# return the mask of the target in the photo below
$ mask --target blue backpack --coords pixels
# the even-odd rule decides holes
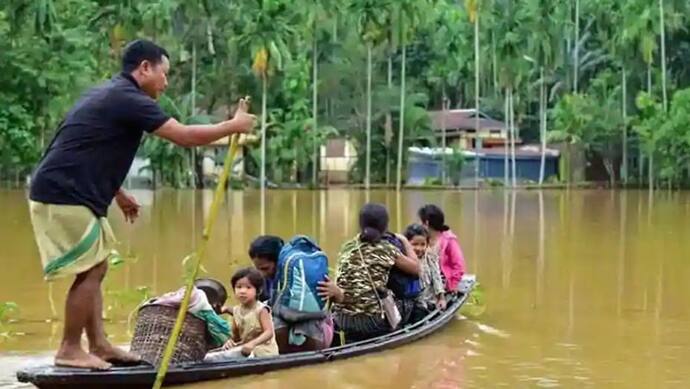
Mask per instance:
[[[276,274],[277,285],[276,296],[273,306],[274,314],[286,321],[293,322],[316,319],[322,319],[327,316],[326,303],[318,294],[316,289],[318,282],[323,281],[328,274],[328,259],[325,253],[309,238],[305,236],[296,236],[281,248],[278,260]]]

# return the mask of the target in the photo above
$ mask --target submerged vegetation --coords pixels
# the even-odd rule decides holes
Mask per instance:
[[[13,316],[18,312],[19,308],[17,304],[13,302],[0,302],[0,343],[5,339],[9,338],[12,334],[7,325]]]

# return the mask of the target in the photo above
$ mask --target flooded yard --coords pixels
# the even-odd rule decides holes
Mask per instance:
[[[339,190],[321,191],[268,191],[263,221],[258,191],[230,192],[213,233],[205,268],[209,275],[228,282],[233,269],[250,264],[246,253],[250,240],[263,231],[287,238],[300,232],[316,238],[333,262],[341,244],[356,233],[358,209],[368,200],[387,204],[391,215],[391,229],[400,230],[415,219],[416,211],[424,203],[436,203],[445,210],[447,222],[459,237],[470,272],[476,273],[486,294],[486,311],[478,317],[459,317],[440,332],[424,340],[395,350],[341,362],[192,386],[198,388],[251,388],[345,388],[366,387],[389,388],[583,387],[690,387],[687,363],[690,357],[690,193],[658,193],[651,197],[646,192],[626,191],[408,191],[404,192]],[[144,209],[135,225],[126,225],[115,207],[109,216],[121,243],[119,249],[126,262],[111,269],[105,284],[107,330],[114,343],[128,344],[131,331],[130,314],[143,298],[180,288],[183,273],[182,258],[193,251],[209,209],[212,191],[134,191]],[[0,338],[0,386],[16,387],[15,370],[26,365],[49,361],[60,340],[62,307],[69,282],[43,283],[39,260],[32,234],[24,191],[0,191],[0,235],[3,243],[0,252],[0,302],[13,301],[19,306],[15,321],[2,327],[11,334]]]

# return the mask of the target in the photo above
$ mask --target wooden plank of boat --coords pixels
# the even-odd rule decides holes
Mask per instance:
[[[391,333],[375,338],[318,351],[290,354],[266,358],[210,363],[197,363],[180,365],[170,368],[165,380],[165,386],[176,385],[264,373],[271,371],[344,359],[394,348],[420,339],[436,331],[452,320],[467,299],[467,294],[459,294],[449,298],[447,310],[435,311],[422,320]],[[118,367],[105,371],[98,371],[50,366],[40,366],[19,371],[16,376],[20,382],[30,383],[42,389],[81,388],[85,389],[96,388],[102,389],[126,387],[131,388],[150,388],[155,379],[156,371],[152,366]]]

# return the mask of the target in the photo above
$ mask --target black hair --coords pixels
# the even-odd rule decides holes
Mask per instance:
[[[388,228],[389,218],[387,210],[383,205],[374,203],[369,203],[364,205],[359,214],[359,224],[361,232],[360,240],[364,242],[373,243],[379,242]]]
[[[208,301],[214,308],[221,306],[226,302],[228,295],[226,289],[221,282],[213,279],[207,278],[202,279],[197,279],[194,284],[196,288],[197,288],[204,292],[207,297]]]
[[[410,225],[405,229],[404,236],[409,240],[416,236],[421,236],[425,237],[428,241],[429,236],[429,232],[428,231],[423,225],[415,223]]]
[[[264,279],[262,275],[259,271],[252,267],[248,267],[239,270],[234,273],[231,279],[231,284],[233,289],[234,289],[238,281],[243,278],[247,278],[252,286],[257,290],[257,299],[262,291],[264,283]]]
[[[249,257],[252,258],[262,257],[272,262],[277,263],[280,252],[285,242],[277,236],[265,235],[257,238],[251,243],[248,252]]]
[[[424,223],[428,223],[429,228],[438,231],[446,231],[450,229],[445,223],[445,219],[443,211],[437,206],[432,204],[428,204],[419,209],[418,214],[420,220]]]
[[[169,54],[165,49],[151,41],[143,39],[137,39],[127,44],[123,50],[122,63],[122,72],[130,73],[136,69],[142,62],[146,60],[155,65],[161,64],[163,55],[169,59]]]

